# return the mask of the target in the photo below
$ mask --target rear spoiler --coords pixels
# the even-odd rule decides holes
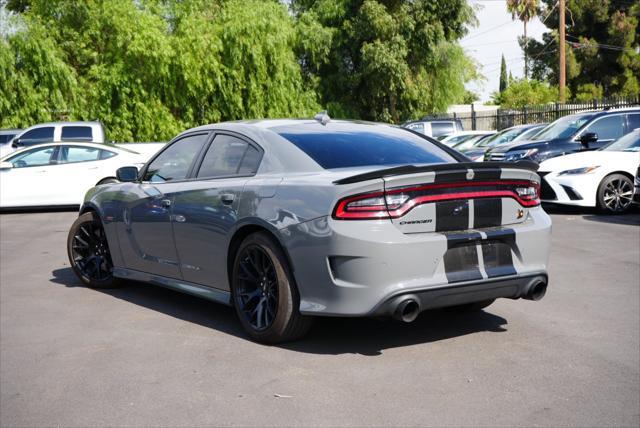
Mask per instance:
[[[421,166],[409,165],[382,169],[352,176],[340,179],[332,182],[339,185],[355,183],[380,178],[424,172],[453,171],[480,170],[522,169],[534,172],[538,170],[539,164],[533,161],[524,160],[515,162],[467,162],[425,165]]]

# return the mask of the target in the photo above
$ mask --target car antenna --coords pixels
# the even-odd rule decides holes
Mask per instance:
[[[327,112],[328,111],[324,110],[314,116],[314,120],[316,120],[323,125],[325,125],[330,122],[331,119],[327,113]]]

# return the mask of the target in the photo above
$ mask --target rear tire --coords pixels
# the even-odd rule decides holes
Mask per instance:
[[[279,246],[271,236],[263,232],[248,235],[241,244],[235,256],[232,273],[232,300],[242,326],[252,339],[260,343],[272,344],[295,340],[305,335],[311,326],[312,318],[303,316],[299,312],[299,296],[287,260]]]
[[[88,212],[78,217],[71,227],[67,238],[67,251],[70,264],[74,272],[85,285],[92,288],[111,288],[119,285],[119,280],[113,277],[113,265],[104,229],[99,217],[94,212]]]
[[[460,312],[476,312],[481,310],[489,306],[494,303],[495,299],[488,300],[459,305],[448,308],[453,311]]]
[[[633,180],[625,175],[619,174],[611,174],[603,179],[598,188],[597,195],[597,200],[598,208],[605,213],[610,214],[621,214],[629,210],[632,205],[634,186]]]

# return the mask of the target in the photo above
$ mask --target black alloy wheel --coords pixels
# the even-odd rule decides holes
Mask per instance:
[[[93,213],[89,212],[79,216],[70,229],[67,242],[68,257],[73,270],[83,283],[91,287],[104,288],[114,286],[116,282],[113,276],[113,264],[104,228],[98,217]]]
[[[241,324],[249,336],[257,342],[272,344],[295,340],[306,334],[312,324],[312,318],[299,313],[300,299],[297,288],[289,266],[289,262],[279,244],[273,236],[266,232],[256,232],[246,237],[241,243],[235,253],[231,275],[231,283],[232,301]]]
[[[278,280],[273,262],[263,249],[256,245],[245,247],[239,257],[239,269],[236,286],[236,298],[238,307],[251,327],[257,331],[263,331],[271,326],[277,314],[278,306]]]

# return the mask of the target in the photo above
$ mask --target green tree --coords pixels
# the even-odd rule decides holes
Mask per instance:
[[[567,0],[566,39],[566,66],[567,86],[576,97],[599,96],[636,96],[640,94],[640,3],[614,0],[601,1],[583,0]],[[532,77],[541,80],[547,80],[555,85],[558,81],[557,31],[558,25],[557,7],[544,23],[550,30],[543,34],[542,42],[531,40],[525,50],[532,59]],[[555,0],[542,0],[548,11],[556,4]]]
[[[316,79],[321,102],[328,107],[331,115],[396,122],[427,113],[445,110],[448,104],[462,98],[465,92],[464,83],[477,77],[475,65],[456,42],[465,32],[466,26],[474,20],[473,12],[465,0],[417,0],[413,1],[351,0],[291,0],[292,10],[306,33],[314,38],[311,42],[303,36],[299,43],[306,45],[300,56],[304,74]]]
[[[25,29],[1,38],[0,67],[0,126],[27,126],[39,121],[53,119],[62,111],[69,112],[70,119],[100,119],[105,124],[110,138],[121,141],[166,140],[186,128],[207,122],[259,117],[306,116],[318,110],[315,93],[306,87],[294,50],[297,38],[295,23],[285,5],[276,1],[244,0],[136,0],[86,0],[81,2],[69,0],[29,0],[19,15]]]
[[[528,60],[526,48],[528,44],[527,29],[527,23],[537,15],[538,4],[538,0],[507,0],[506,6],[508,11],[512,14],[512,19],[517,19],[523,22],[524,30],[522,43],[525,47],[524,52],[524,75],[525,79],[528,78]]]
[[[545,82],[541,82],[533,79],[516,79],[502,92],[494,92],[492,95],[492,103],[499,105],[503,108],[510,108],[519,109],[529,105],[536,105],[554,102],[558,99],[558,89]]]
[[[505,91],[508,86],[509,82],[508,83],[507,70],[506,62],[504,56],[502,54],[501,61],[500,75],[499,82],[499,92],[501,93]]]

